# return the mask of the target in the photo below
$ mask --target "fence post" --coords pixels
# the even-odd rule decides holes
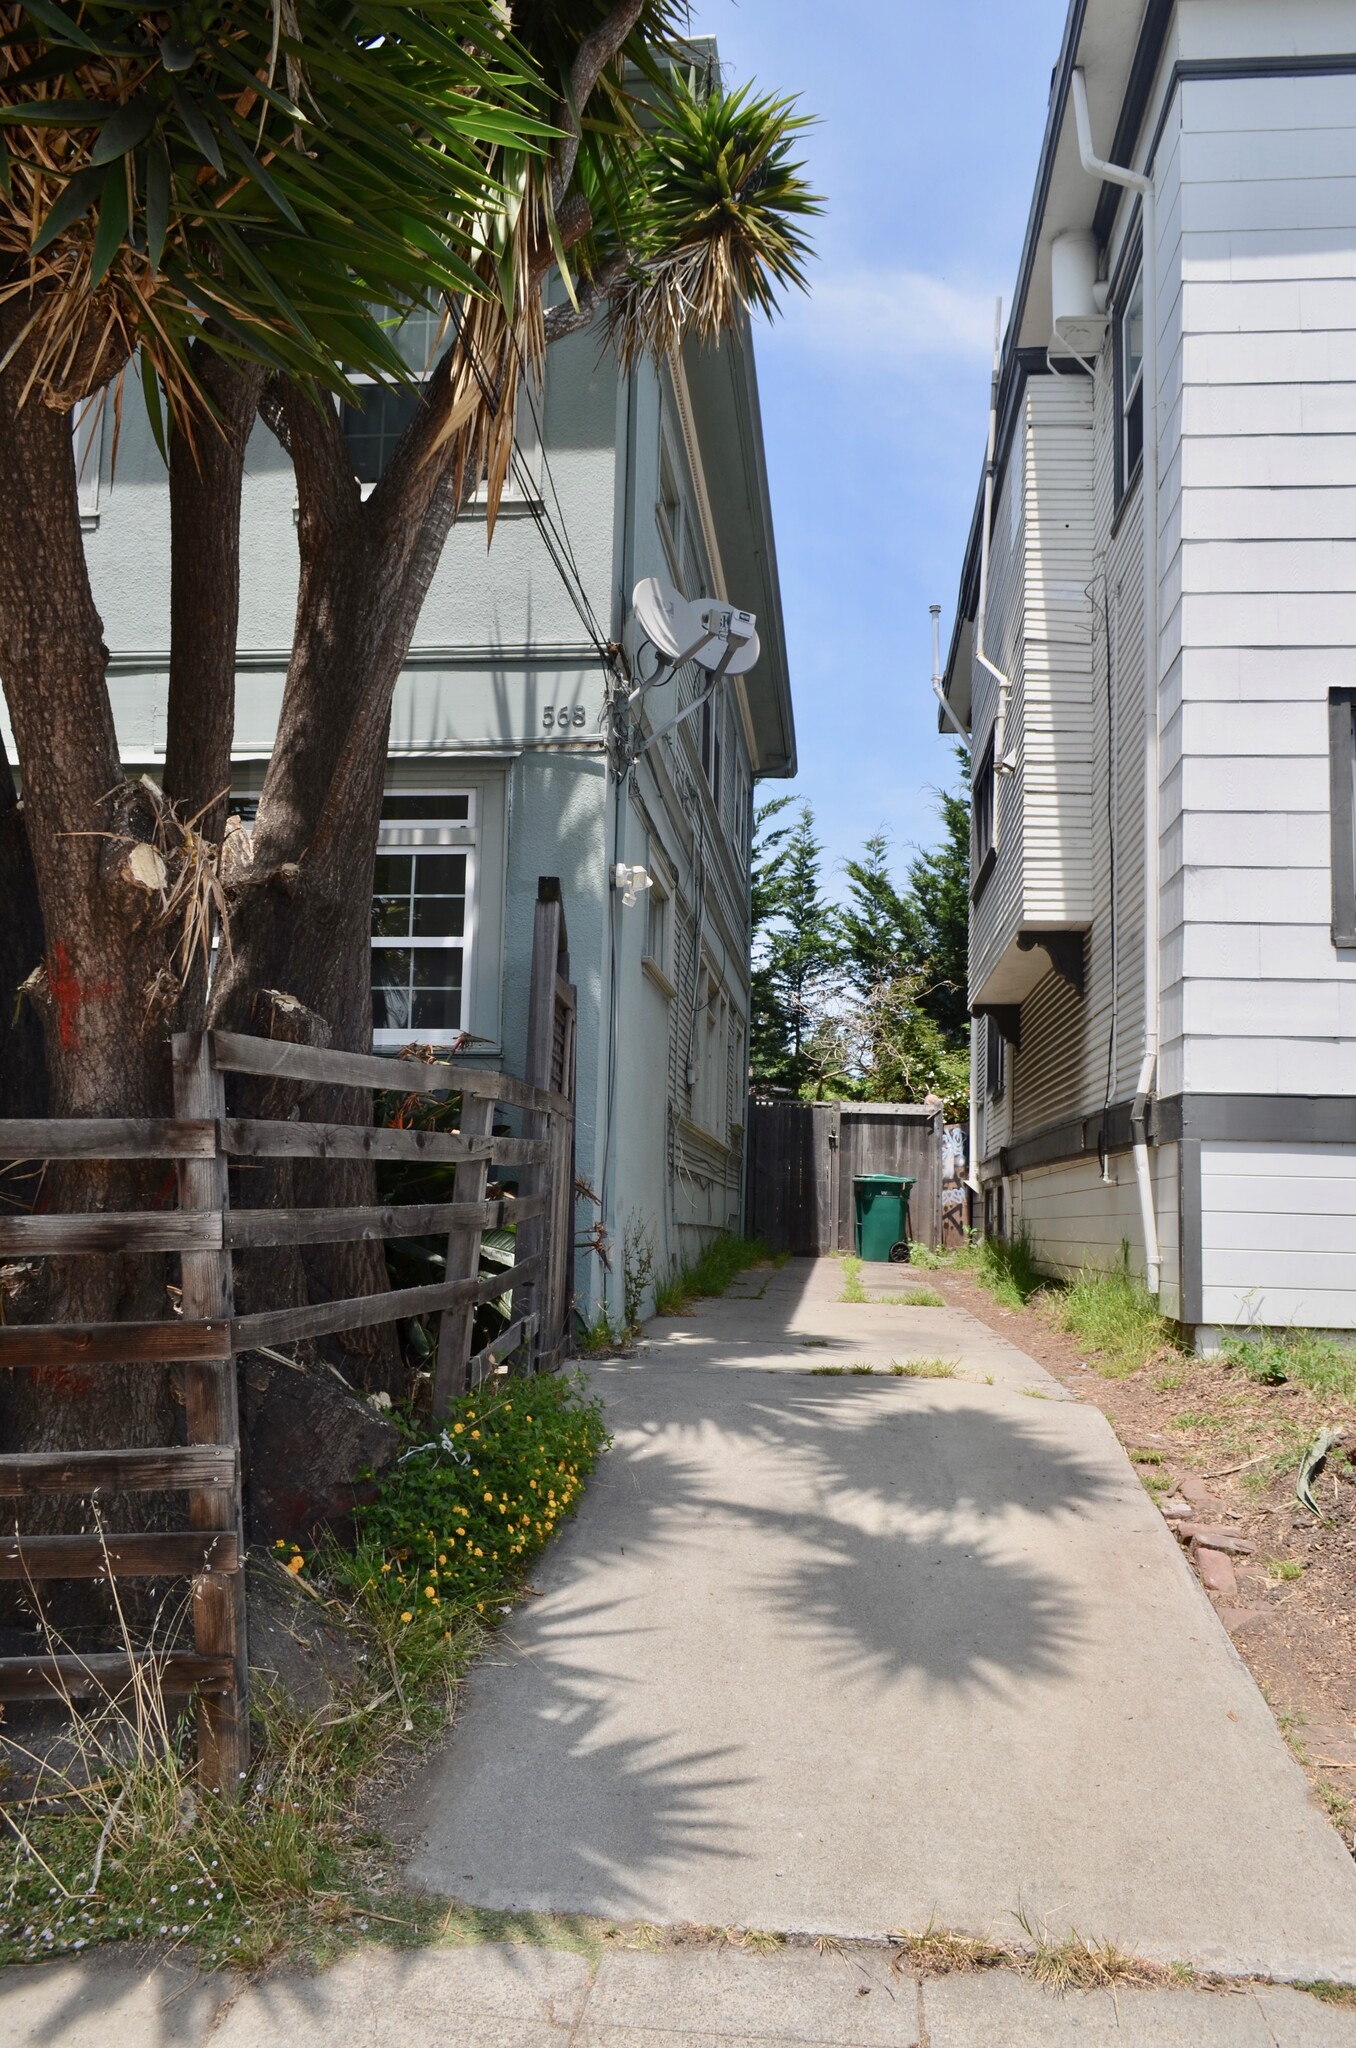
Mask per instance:
[[[433,1417],[441,1422],[453,1400],[466,1390],[467,1370],[472,1351],[475,1304],[468,1301],[444,1310],[440,1318],[433,1388]],[[478,1276],[482,1226],[467,1224],[454,1227],[447,1238],[445,1280]],[[493,1097],[462,1095],[460,1131],[467,1138],[489,1138],[492,1134],[496,1104]],[[490,1163],[485,1159],[458,1164],[454,1177],[453,1199],[457,1202],[484,1204]]]
[[[239,1566],[235,1573],[202,1572],[193,1579],[192,1602],[196,1651],[232,1659],[235,1680],[229,1695],[200,1698],[198,1707],[199,1769],[203,1783],[229,1799],[237,1798],[249,1761],[248,1678],[237,1374],[234,1355],[223,1361],[194,1362],[184,1365],[187,1442],[228,1446],[234,1455],[234,1484],[189,1492],[189,1524],[195,1531],[236,1530]],[[173,1098],[176,1117],[221,1120],[225,1114],[224,1077],[213,1065],[208,1033],[175,1034],[173,1041]],[[186,1320],[228,1318],[233,1314],[232,1254],[226,1250],[182,1253],[182,1312]],[[179,1206],[184,1210],[225,1212],[229,1204],[227,1160],[219,1141],[213,1157],[178,1162]]]

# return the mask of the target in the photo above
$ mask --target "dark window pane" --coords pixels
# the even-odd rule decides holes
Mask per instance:
[[[460,987],[462,971],[462,955],[460,949],[452,948],[417,949],[413,955],[413,983],[418,988],[435,988]]]
[[[465,898],[455,896],[439,897],[419,896],[414,903],[412,931],[416,937],[460,937],[464,935]]]
[[[1127,483],[1131,478],[1142,457],[1144,428],[1144,402],[1142,382],[1126,411],[1124,469]]]
[[[407,854],[377,854],[374,870],[374,892],[380,895],[389,896],[409,893],[411,885],[412,857]]]
[[[371,968],[373,984],[394,985],[408,985],[411,969],[411,950],[406,948],[375,947],[373,951]]]
[[[469,816],[469,794],[452,795],[433,793],[387,793],[383,801],[383,818],[387,820],[467,820]]]
[[[410,934],[410,900],[406,894],[395,897],[373,897],[371,932],[374,937],[404,937]]]
[[[435,854],[421,853],[416,857],[414,886],[417,894],[464,896],[466,884],[466,854]]]
[[[360,482],[374,483],[379,480],[401,436],[422,400],[420,389],[373,386],[365,387],[361,407],[345,404],[342,408],[342,427],[355,475]]]
[[[416,1028],[431,1029],[455,1029],[460,1025],[461,1005],[460,988],[416,992],[413,1001],[413,1024]]]

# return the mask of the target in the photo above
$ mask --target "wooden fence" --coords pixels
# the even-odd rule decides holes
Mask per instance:
[[[567,1338],[573,1210],[573,1001],[558,893],[538,905],[539,943],[549,949],[549,976],[534,976],[532,1011],[544,1045],[559,1044],[558,1018],[568,1017],[562,1057],[529,1060],[559,1083],[549,1087],[454,1061],[427,1065],[222,1032],[176,1036],[172,1043],[174,1118],[167,1120],[84,1119],[0,1122],[0,1159],[163,1158],[177,1163],[178,1209],[162,1213],[34,1215],[0,1219],[0,1256],[12,1258],[118,1252],[173,1252],[181,1258],[181,1315],[162,1322],[0,1327],[0,1368],[180,1363],[185,1384],[186,1442],[178,1446],[0,1455],[0,1498],[172,1492],[187,1497],[183,1527],[130,1534],[7,1535],[0,1540],[0,1578],[27,1580],[176,1576],[192,1580],[193,1649],[154,1659],[164,1689],[198,1695],[199,1765],[204,1783],[230,1794],[249,1762],[240,1440],[235,1362],[237,1353],[432,1313],[440,1314],[433,1393],[435,1415],[518,1352],[533,1369],[555,1364]],[[237,1316],[233,1297],[233,1252],[242,1249],[447,1233],[443,1282]],[[287,1158],[451,1161],[456,1168],[451,1202],[330,1209],[247,1209],[230,1206],[229,1162]],[[450,1131],[240,1118],[227,1115],[226,1074],[421,1096],[459,1095],[460,1129]],[[0,1656],[0,1700],[75,1698],[122,1690],[133,1676],[127,1654]],[[475,1309],[507,1292],[512,1297],[512,1325],[475,1356],[471,1349]],[[481,1234],[512,1224],[516,1233],[514,1266],[480,1275]],[[489,1199],[491,1166],[518,1171],[518,1198]],[[525,1135],[495,1133],[499,1105],[521,1115]]]
[[[920,1105],[867,1103],[815,1104],[754,1097],[748,1104],[745,1226],[748,1234],[763,1239],[772,1249],[798,1256],[817,1256],[854,1247],[854,1178],[867,1173],[893,1172],[916,1180],[910,1203],[910,1235],[918,1243],[940,1245],[943,1162],[943,1112]]]

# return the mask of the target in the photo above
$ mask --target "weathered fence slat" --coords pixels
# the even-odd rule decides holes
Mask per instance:
[[[538,1328],[538,1317],[532,1315],[515,1322],[468,1362],[466,1377],[468,1388],[473,1389],[481,1382],[495,1372],[505,1359],[532,1342]]]
[[[216,1131],[212,1122],[200,1120],[92,1119],[0,1120],[0,1159],[85,1158],[89,1159],[213,1157],[216,1147]]]
[[[88,1698],[101,1693],[117,1695],[129,1689],[136,1668],[153,1675],[161,1691],[177,1696],[195,1691],[210,1695],[228,1692],[236,1682],[232,1659],[186,1652],[128,1654],[104,1653],[0,1657],[0,1698],[11,1701]]]
[[[231,1445],[201,1445],[146,1450],[56,1451],[0,1455],[0,1498],[18,1498],[51,1493],[78,1496],[106,1493],[167,1491],[210,1486],[228,1488],[236,1483],[239,1456]]]
[[[461,1303],[480,1304],[512,1288],[524,1267],[519,1265],[483,1276],[277,1311],[262,1312],[233,1320],[234,1349],[240,1350],[295,1341],[335,1332],[442,1311]]]
[[[440,1319],[433,1383],[433,1415],[436,1422],[443,1421],[452,1400],[465,1391],[473,1337],[474,1301],[462,1297],[443,1313]],[[481,1230],[454,1225],[447,1238],[445,1273],[474,1273],[480,1258]],[[453,1190],[457,1201],[476,1205],[485,1199],[488,1171],[488,1160],[481,1158],[458,1165]],[[496,1103],[489,1097],[467,1098],[462,1105],[462,1129],[468,1136],[488,1138],[492,1132]]]
[[[222,1070],[324,1083],[364,1086],[387,1093],[426,1096],[453,1094],[486,1098],[513,1106],[572,1113],[571,1101],[499,1072],[449,1061],[425,1062],[331,1050],[219,1031],[211,1034],[215,1064]]]
[[[506,1165],[538,1161],[545,1150],[511,1138],[470,1139],[458,1133],[348,1125],[276,1122],[253,1119],[223,1119],[221,1135],[222,1149],[229,1155],[243,1157],[414,1159],[455,1163],[477,1159],[494,1160]]]
[[[207,1250],[222,1248],[222,1223],[220,1215],[193,1215],[174,1210],[162,1214],[141,1212],[101,1212],[24,1216],[0,1218],[0,1255],[16,1257],[102,1252]]]
[[[196,1533],[229,1531],[236,1545],[236,1564],[194,1578],[192,1601],[195,1648],[200,1655],[230,1658],[235,1681],[226,1693],[200,1696],[198,1707],[199,1772],[204,1782],[229,1798],[237,1795],[249,1763],[248,1673],[242,1500],[239,1485],[229,1491],[209,1486],[189,1492],[189,1522]],[[222,1361],[189,1363],[184,1370],[186,1436],[191,1444],[240,1444],[238,1389],[233,1343]],[[205,1034],[177,1034],[172,1041],[174,1107],[179,1113],[211,1117],[219,1133],[225,1117],[224,1076],[214,1068]],[[232,1318],[234,1305],[232,1257],[226,1250],[182,1254],[182,1307],[185,1315]],[[181,1162],[178,1169],[180,1209],[224,1213],[229,1206],[228,1166],[220,1148],[210,1160]]]
[[[430,1235],[462,1224],[482,1230],[516,1224],[526,1213],[537,1214],[544,1203],[518,1202],[510,1198],[477,1203],[452,1203],[332,1210],[257,1211],[235,1210],[227,1212],[223,1224],[225,1243],[232,1248]]]
[[[47,1580],[69,1578],[191,1576],[204,1572],[238,1573],[240,1547],[235,1530],[195,1532],[144,1532],[132,1534],[34,1535],[0,1535],[0,1580]]]
[[[125,1363],[161,1363],[189,1360],[224,1360],[230,1356],[230,1329],[226,1319],[209,1321],[184,1318],[155,1323],[26,1325],[0,1327],[0,1367],[103,1365]]]

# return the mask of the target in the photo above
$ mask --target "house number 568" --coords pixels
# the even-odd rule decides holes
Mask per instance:
[[[543,725],[546,730],[556,729],[563,730],[571,726],[584,727],[586,720],[585,708],[581,705],[572,708],[568,706],[546,707],[543,712]]]

